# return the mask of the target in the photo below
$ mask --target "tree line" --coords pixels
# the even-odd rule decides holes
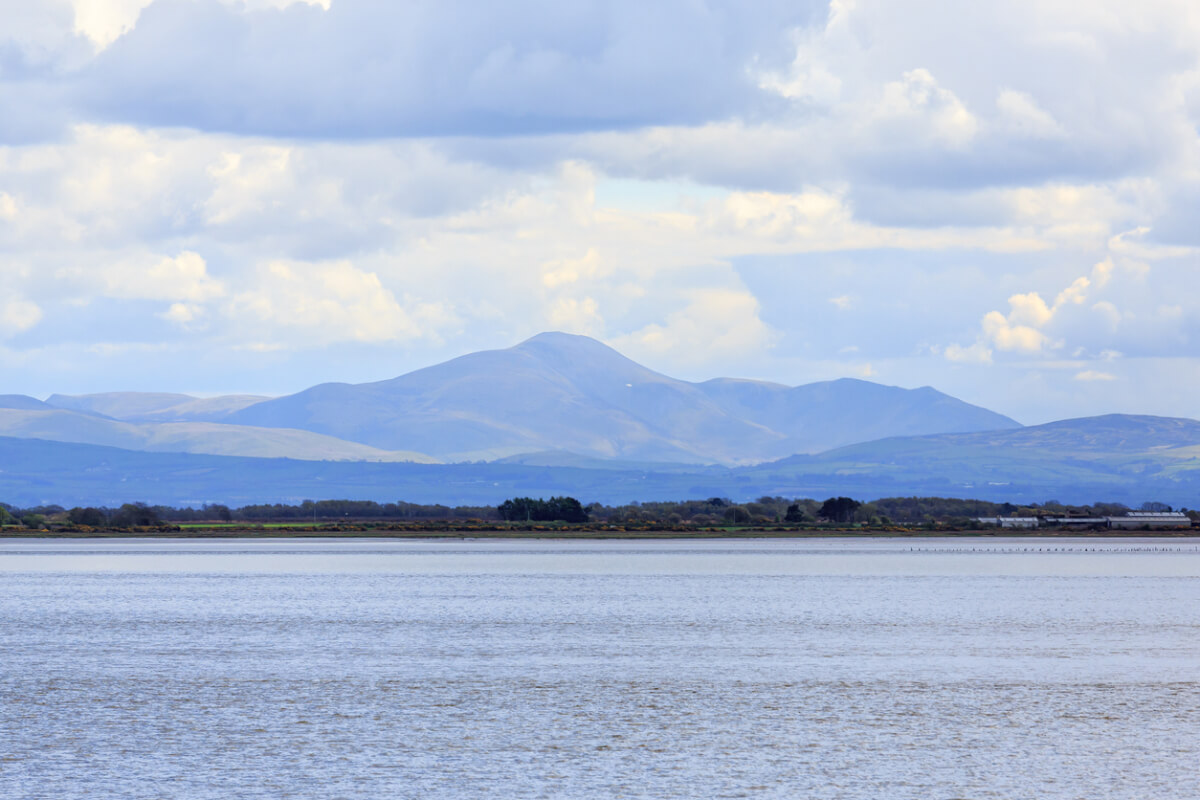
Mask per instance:
[[[828,524],[877,526],[942,524],[962,527],[979,517],[1036,516],[1040,514],[1100,516],[1121,515],[1132,509],[1120,503],[1099,502],[1087,505],[1067,505],[1053,500],[1025,505],[970,499],[934,497],[893,497],[864,502],[848,497],[832,497],[825,500],[765,496],[743,503],[720,497],[676,501],[637,502],[622,505],[584,504],[574,497],[513,497],[496,506],[460,506],[339,499],[301,502],[297,504],[254,504],[236,507],[216,503],[184,508],[130,502],[114,508],[45,505],[21,508],[0,502],[0,525],[38,528],[46,525],[124,528],[165,526],[186,523],[329,523],[469,521],[518,523],[549,522],[627,526],[657,525],[696,528],[777,525],[799,526]],[[1142,504],[1142,510],[1168,510],[1171,506],[1153,501]]]

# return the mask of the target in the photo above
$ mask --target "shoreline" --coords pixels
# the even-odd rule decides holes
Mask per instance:
[[[941,538],[952,539],[1074,538],[1111,539],[1149,538],[1200,539],[1200,530],[1096,531],[1020,531],[928,530],[917,529],[864,531],[848,529],[808,530],[680,531],[566,530],[384,530],[292,529],[280,528],[266,529],[231,529],[180,530],[32,531],[0,531],[0,539],[38,540],[92,539],[179,539],[202,540],[231,539],[297,539],[460,540],[683,540],[740,539],[822,539],[826,538],[865,539]]]

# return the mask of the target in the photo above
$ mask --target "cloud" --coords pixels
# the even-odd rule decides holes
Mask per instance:
[[[900,125],[913,126],[912,135],[926,135],[952,148],[963,148],[975,137],[980,124],[954,93],[940,86],[932,74],[925,67],[904,72],[901,80],[888,82],[883,87],[876,114],[887,130],[901,130]]]
[[[6,297],[0,300],[0,336],[6,337],[29,330],[39,323],[43,317],[43,311],[39,306],[23,297],[18,295]]]
[[[712,289],[685,291],[686,305],[668,314],[664,322],[651,324],[615,340],[613,345],[639,356],[659,361],[667,357],[678,363],[693,364],[734,359],[760,353],[771,346],[776,335],[758,317],[759,304],[756,298],[744,289]]]
[[[1051,343],[1044,333],[1032,326],[1014,323],[1014,317],[1018,317],[1023,313],[1020,307],[1014,305],[1012,313],[1007,317],[999,312],[989,312],[982,321],[982,329],[985,340],[1001,351],[1014,351],[1027,354],[1039,354]],[[1022,296],[1015,296],[1010,299],[1011,303]]]
[[[143,9],[149,6],[155,0],[70,0],[74,10],[74,30],[90,39],[99,48],[107,47],[120,36],[133,29]],[[326,9],[330,7],[332,0],[222,0],[230,5],[240,5],[246,9],[284,8],[296,1]]]
[[[944,357],[951,362],[973,364],[988,364],[992,362],[992,350],[982,342],[978,342],[966,347],[955,344],[948,345],[943,351]]]
[[[1037,139],[1055,139],[1065,137],[1065,132],[1052,116],[1040,107],[1029,94],[1011,89],[1001,89],[995,102],[1003,124],[1018,136]]]
[[[992,349],[1026,355],[1041,355],[1061,347],[1063,342],[1050,337],[1045,330],[1073,306],[1085,306],[1092,291],[1108,286],[1114,271],[1114,256],[1110,255],[1094,265],[1089,276],[1079,276],[1057,294],[1053,304],[1049,304],[1036,292],[1014,294],[1008,298],[1009,312],[990,311],[982,318],[980,338],[975,345],[964,347],[952,345],[943,351],[946,358],[953,361],[990,361]],[[1090,309],[1106,322],[1110,331],[1116,329],[1123,316],[1115,304],[1107,300],[1100,300],[1091,305]],[[1166,318],[1182,315],[1181,306],[1176,313],[1165,313],[1160,309],[1157,317]]]
[[[606,269],[598,252],[595,248],[590,248],[583,256],[577,259],[564,259],[547,262],[542,268],[542,284],[548,288],[552,289],[577,283],[581,281],[590,281],[609,274],[610,270]]]
[[[399,4],[383,0],[340,0],[321,5],[273,3],[227,4],[211,0],[185,3],[156,2],[141,10],[134,26],[104,49],[81,75],[82,104],[101,118],[249,134],[334,137],[467,134],[621,128],[652,123],[704,121],[752,106],[757,91],[745,67],[780,47],[768,40],[813,17],[804,4],[712,2],[701,6],[681,0],[650,4],[625,0],[597,5],[559,5],[527,0],[500,5],[452,2]],[[100,41],[111,37],[112,24],[91,26]]]
[[[381,281],[377,274],[359,269],[347,261],[308,263],[289,261],[272,261],[257,271],[257,285],[234,296],[225,313],[240,333],[248,331],[250,340],[285,345],[320,345],[343,341],[364,342],[401,342],[424,338],[437,340],[440,331],[454,321],[453,309],[446,304],[416,301],[405,297],[403,304]]]
[[[593,336],[603,336],[604,321],[599,312],[599,306],[594,298],[586,297],[580,299],[564,297],[553,302],[548,311],[547,320],[550,329]]]
[[[61,269],[58,274],[59,279],[71,283],[76,293],[90,289],[110,298],[177,301],[200,303],[224,296],[226,292],[225,284],[208,274],[206,261],[196,252],[185,251],[174,257],[145,255],[94,268],[76,267]]]
[[[1092,370],[1085,370],[1078,373],[1074,376],[1075,380],[1087,382],[1094,382],[1099,381],[1104,382],[1116,380],[1116,376],[1109,373]]]
[[[829,298],[828,302],[840,310],[845,310],[850,308],[853,304],[853,298],[849,295],[841,295],[839,296]]]

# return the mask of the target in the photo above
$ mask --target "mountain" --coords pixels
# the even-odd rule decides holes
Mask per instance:
[[[570,495],[587,502],[620,503],[722,496],[745,502],[763,495],[822,498],[844,495],[866,500],[887,496],[945,496],[1025,503],[1051,500],[1079,504],[1105,500],[1137,505],[1149,499],[1194,508],[1200,495],[1200,421],[1152,417],[1111,416],[1070,420],[1011,431],[893,438],[739,468],[579,461],[575,467],[514,463],[427,464],[249,458],[183,453],[150,453],[89,445],[0,437],[0,499],[13,504],[113,505],[136,500],[175,505],[221,502],[235,504],[342,498],[494,506],[508,497]]]
[[[857,487],[872,494],[939,494],[956,497],[1047,499],[1075,498],[1079,503],[1105,499],[1139,501],[1171,496],[1174,502],[1194,506],[1200,485],[1200,420],[1133,415],[1108,415],[1059,421],[1015,430],[891,438],[841,447],[816,455],[798,455],[747,470],[746,474],[770,493],[770,487],[840,483],[850,491]]]
[[[429,464],[386,462],[310,461],[134,451],[109,447],[0,436],[0,500],[23,507],[46,504],[115,506],[136,501],[178,506],[194,506],[217,502],[233,505],[281,502],[296,503],[305,499],[346,498],[388,501],[407,500],[454,505],[496,505],[509,497],[573,494],[612,503],[645,494],[647,477],[654,481],[649,490],[654,497],[687,496],[704,467],[694,467],[695,473],[655,476],[642,472],[494,464]]]
[[[37,410],[47,410],[51,408],[48,404],[35,398],[24,395],[12,394],[0,395],[0,409]]]
[[[210,423],[130,423],[90,414],[46,407],[32,410],[0,408],[0,435],[25,438],[99,445],[146,451],[191,453],[313,460],[409,461],[429,462],[437,460],[419,453],[386,451],[357,443],[343,441],[307,431],[273,428],[258,428]]]
[[[890,436],[907,436],[960,431],[1001,430],[1021,427],[1014,420],[956,399],[927,386],[910,390],[846,378],[792,387],[763,382],[731,379],[715,379],[699,384],[699,388],[725,412],[780,432],[787,437],[779,447],[788,454],[820,452],[856,441],[869,441]]]
[[[236,411],[270,398],[253,395],[229,395],[210,398],[198,398],[183,394],[135,392],[111,392],[85,395],[50,395],[45,404],[52,407],[104,416],[128,422],[216,422]]]
[[[649,370],[590,337],[547,332],[505,350],[477,352],[386,381],[364,384],[323,384],[290,396],[257,403],[229,414],[223,421],[245,425],[304,429],[385,449],[414,450],[452,461],[492,460],[530,452],[565,451],[594,458],[695,463],[749,464],[883,436],[954,431],[973,431],[1020,427],[1014,420],[926,388],[910,390],[851,380],[791,388],[768,383],[722,379],[695,385]]]

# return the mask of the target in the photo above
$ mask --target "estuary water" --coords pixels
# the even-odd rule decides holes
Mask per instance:
[[[709,798],[1200,798],[1200,544],[1190,539],[988,539],[609,541],[150,540],[0,540],[0,798]]]

